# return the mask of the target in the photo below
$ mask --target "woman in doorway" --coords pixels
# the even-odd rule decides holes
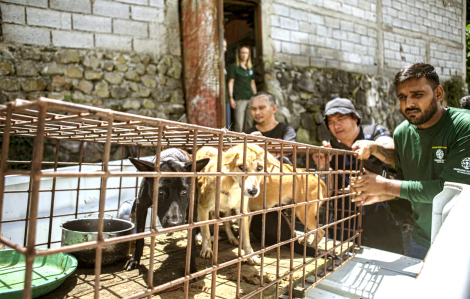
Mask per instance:
[[[228,89],[230,100],[230,104],[233,109],[235,109],[234,124],[234,131],[242,132],[244,130],[253,126],[253,121],[249,105],[252,96],[257,93],[253,68],[251,60],[251,53],[249,45],[240,47],[236,56],[236,63],[231,65],[229,73]]]

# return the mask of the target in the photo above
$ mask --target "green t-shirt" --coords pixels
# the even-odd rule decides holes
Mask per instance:
[[[253,96],[253,92],[251,86],[251,80],[254,80],[254,74],[253,69],[245,69],[240,66],[237,66],[235,63],[230,66],[229,75],[229,79],[234,79],[233,98],[236,100],[249,100]]]
[[[411,202],[413,209],[413,216],[415,220],[415,226],[413,232],[413,237],[420,245],[430,246],[432,211],[432,202],[434,197],[443,190],[444,182],[453,182],[470,184],[470,111],[456,108],[448,108],[439,121],[429,129],[419,129],[406,120],[395,129],[393,138],[395,143],[395,163],[398,170],[402,173],[404,181],[401,186],[400,197],[407,199]]]

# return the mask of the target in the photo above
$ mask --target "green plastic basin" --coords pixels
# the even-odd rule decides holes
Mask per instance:
[[[42,257],[38,257],[34,260],[32,282],[32,297],[35,298],[45,294],[55,289],[63,283],[67,277],[73,273],[77,267],[77,260],[69,254],[60,253],[54,255]],[[22,254],[12,250],[4,250],[0,252],[0,298],[16,299],[17,298],[21,299],[24,287],[25,273],[26,264],[25,263],[25,258]]]

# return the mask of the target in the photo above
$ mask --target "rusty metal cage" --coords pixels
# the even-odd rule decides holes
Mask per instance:
[[[358,169],[347,168],[344,161],[354,159],[354,152],[325,148],[182,123],[48,99],[41,98],[34,102],[17,100],[0,107],[0,133],[3,139],[2,143],[0,169],[0,207],[1,243],[23,254],[26,259],[26,271],[23,298],[32,298],[33,264],[35,258],[60,253],[73,253],[86,248],[96,248],[95,264],[93,281],[78,280],[88,287],[84,294],[94,293],[94,298],[150,298],[158,293],[163,299],[168,294],[173,294],[174,298],[202,297],[221,298],[278,298],[285,293],[290,298],[305,296],[306,292],[350,260],[360,245],[361,231],[361,211],[351,201],[355,194],[345,189],[345,177],[358,175]],[[153,205],[150,224],[145,232],[107,239],[103,238],[103,225],[106,213],[115,213],[126,196],[137,197],[138,180],[145,177],[157,180],[166,177],[191,177],[189,214],[185,225],[163,228],[157,224],[157,204]],[[104,246],[147,238],[148,275],[135,272],[135,276],[120,275],[110,286],[102,276],[126,272],[116,268],[104,272],[101,263]],[[220,214],[219,210],[222,188],[221,179],[232,176],[241,178],[241,189],[249,176],[261,177],[262,208],[257,210],[243,210],[243,200],[252,200],[241,195],[239,213]],[[159,170],[160,154],[163,148],[178,148],[190,152],[194,163],[197,150],[204,146],[212,146],[218,150],[217,171],[209,172],[163,172]],[[246,172],[246,167],[239,172],[222,172],[222,153],[238,144],[243,150],[243,161],[246,162],[247,148],[252,144],[256,144],[265,151],[282,157],[291,152],[292,168],[285,168],[286,162],[280,159],[280,171],[270,171],[268,155],[264,153],[263,170],[255,173]],[[59,229],[60,222],[67,219],[75,219],[90,213],[98,213],[98,241],[62,246],[52,233]],[[255,216],[261,217],[261,238],[256,241],[252,237],[253,253],[246,254],[242,249],[242,243],[228,246],[219,224]],[[193,221],[197,190],[197,179],[206,176],[216,177],[215,213],[213,218],[205,221]],[[189,233],[204,225],[211,225],[213,229],[213,256],[209,261],[198,256],[198,272],[190,273],[189,265],[191,246],[199,246]],[[156,270],[164,271],[163,256],[172,259],[162,248],[169,233],[176,233],[180,255],[174,261],[184,263],[182,274],[167,281],[156,280]],[[137,157],[143,148],[154,155],[156,168],[154,172],[124,171],[125,166],[132,166],[124,156],[125,148],[137,148]],[[11,152],[10,139],[15,136],[34,139],[31,162],[8,159]],[[289,203],[281,202],[280,195],[275,206],[266,205],[267,180],[274,177],[280,178],[279,188],[293,188]],[[78,161],[61,162],[60,142],[75,142],[80,149]],[[84,161],[86,142],[103,144],[101,163],[88,163]],[[336,169],[317,170],[309,159],[313,153],[324,154],[336,161]],[[304,209],[305,219],[301,223],[307,223],[309,216],[318,219],[317,228],[295,228],[298,209]],[[64,200],[64,193],[73,198],[72,212],[58,212],[54,207]],[[313,239],[323,229],[325,235],[315,248],[315,256],[306,255],[309,239]],[[18,213],[11,215],[6,214],[5,205],[7,196],[15,196]],[[6,186],[6,180],[12,177],[22,177],[28,187],[21,189]],[[44,158],[44,142],[56,143],[53,162]],[[94,209],[83,209],[86,192],[93,192],[97,205]],[[266,230],[277,231],[278,243],[266,246],[265,234]],[[289,224],[290,237],[284,240],[280,238],[282,216]],[[110,157],[111,147],[121,147],[120,161],[111,164]],[[275,212],[279,223],[274,227],[266,227],[266,216]],[[60,186],[57,181],[62,178],[72,178],[77,182],[70,186]],[[248,265],[245,260],[256,255],[260,257],[260,265]],[[107,206],[107,199],[112,193],[117,199],[117,206]],[[304,246],[303,255],[293,251],[296,241]],[[99,183],[89,186],[82,184],[86,178],[93,178]],[[308,198],[308,189],[318,188],[316,198]],[[322,178],[324,185],[316,178],[317,185],[309,186],[309,177]],[[307,208],[316,204],[316,215],[307,215]],[[47,213],[38,213],[38,205],[49,206]],[[304,198],[298,198],[296,191],[300,188],[306,190]],[[26,170],[12,169],[11,165],[26,164]],[[9,232],[12,224],[23,227],[20,231]],[[121,283],[126,286],[122,292],[115,286]],[[132,184],[124,184],[122,180],[132,178]],[[154,184],[153,194],[158,194],[158,184]],[[303,156],[303,168],[296,167]],[[282,182],[291,178],[292,186]],[[222,255],[224,249],[232,254]],[[172,260],[167,261],[165,267],[172,264]],[[63,166],[75,166],[71,170]],[[245,274],[250,273],[252,281]],[[239,227],[239,235],[244,231]]]

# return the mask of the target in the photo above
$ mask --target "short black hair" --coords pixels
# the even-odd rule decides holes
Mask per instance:
[[[265,97],[266,99],[270,104],[272,106],[276,105],[276,99],[274,95],[268,92],[263,91],[261,92],[256,93],[258,94],[253,95],[251,99],[250,100],[250,104],[253,100],[254,99],[260,97]]]
[[[460,101],[460,107],[465,109],[469,109],[470,111],[470,96],[464,96]]]
[[[426,77],[433,90],[440,85],[439,77],[435,69],[432,65],[424,63],[413,63],[401,69],[396,75],[394,80],[394,84],[397,88],[400,83],[401,83],[407,80],[414,78],[418,79],[422,77]]]

